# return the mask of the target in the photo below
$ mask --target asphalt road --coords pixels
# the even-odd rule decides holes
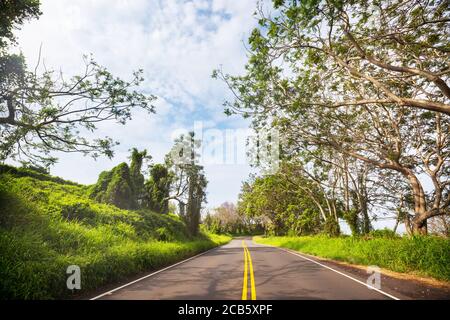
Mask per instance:
[[[273,247],[255,244],[249,238],[233,239],[229,244],[216,248],[204,254],[136,282],[100,295],[96,299],[169,299],[194,300],[227,299],[237,300],[296,299],[393,299],[393,297],[366,287],[364,279],[349,278],[345,273],[335,268],[331,270],[324,265],[317,264],[316,260],[306,256],[302,257]]]

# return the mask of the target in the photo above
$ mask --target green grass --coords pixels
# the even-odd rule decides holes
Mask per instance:
[[[175,214],[163,215],[147,211],[134,211],[122,210],[110,205],[98,203],[88,198],[88,187],[69,183],[64,183],[53,177],[46,179],[45,175],[27,175],[22,170],[20,174],[9,172],[0,174],[0,299],[47,299],[70,298],[72,293],[66,286],[67,275],[66,270],[69,265],[78,265],[81,269],[81,290],[77,294],[89,292],[103,285],[123,280],[137,273],[162,267],[229,241],[230,237],[211,234],[204,232],[194,238],[189,236],[185,225]]]
[[[427,237],[399,237],[395,238],[385,237],[374,237],[369,239],[352,237],[345,237],[333,238],[322,236],[306,236],[302,237],[254,237],[255,242],[288,248],[305,253],[317,256],[355,264],[368,265],[374,265],[399,272],[407,273],[411,273],[422,276],[429,276],[441,280],[450,281],[450,239],[429,236]]]

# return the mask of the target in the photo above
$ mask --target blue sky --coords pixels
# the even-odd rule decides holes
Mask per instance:
[[[157,95],[156,115],[148,115],[139,111],[134,112],[134,119],[125,126],[112,123],[102,124],[95,135],[109,135],[120,142],[113,160],[103,158],[96,160],[78,155],[57,154],[60,160],[51,170],[52,174],[83,183],[94,183],[99,173],[127,159],[129,149],[135,147],[148,149],[156,162],[160,162],[171,147],[174,131],[181,128],[192,129],[195,121],[202,121],[205,128],[248,128],[248,122],[238,117],[226,117],[223,113],[222,102],[231,95],[223,83],[211,78],[212,70],[221,66],[227,71],[234,74],[242,72],[246,59],[245,42],[256,23],[253,13],[256,7],[256,1],[197,0],[193,1],[93,0],[70,1],[66,0],[42,0],[42,14],[39,20],[31,20],[18,32],[19,48],[25,54],[29,67],[34,67],[42,43],[42,55],[46,68],[62,69],[65,74],[73,75],[82,71],[83,64],[82,55],[92,53],[96,61],[110,69],[114,74],[127,79],[133,70],[144,69],[145,81],[140,90]],[[209,165],[205,168],[210,182],[208,188],[208,207],[214,207],[225,201],[235,201],[242,182],[252,169],[246,164],[223,165]]]

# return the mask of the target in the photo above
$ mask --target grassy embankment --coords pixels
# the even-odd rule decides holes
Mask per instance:
[[[81,293],[88,292],[103,285],[125,279],[131,275],[164,266],[218,245],[228,242],[230,237],[203,233],[195,238],[190,238],[184,224],[176,215],[162,215],[147,211],[131,211],[119,209],[115,206],[98,203],[88,198],[89,187],[80,185],[33,171],[0,166],[0,299],[49,299],[70,297],[72,293],[66,286],[67,275],[66,270],[69,265],[78,265],[81,269]]]
[[[363,265],[376,265],[396,272],[409,273],[421,276],[427,276],[446,281],[450,281],[450,239],[429,236],[427,237],[373,237],[368,239],[355,237],[345,237],[333,238],[322,236],[303,236],[301,237],[254,237],[255,242],[292,249],[300,252],[334,260]]]

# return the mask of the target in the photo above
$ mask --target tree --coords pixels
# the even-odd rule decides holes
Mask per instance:
[[[273,127],[279,130],[284,140],[284,152],[290,156],[300,158],[315,156],[321,161],[332,161],[333,173],[344,183],[349,172],[357,172],[353,168],[341,170],[342,164],[328,155],[339,154],[339,158],[352,158],[351,166],[369,165],[373,175],[382,175],[387,171],[398,173],[408,182],[414,203],[414,215],[411,221],[413,233],[426,233],[426,221],[435,216],[448,215],[450,202],[449,191],[449,112],[447,79],[450,71],[448,64],[448,32],[449,22],[445,1],[436,1],[423,4],[419,1],[312,1],[274,1],[275,12],[267,16],[259,7],[260,27],[253,31],[249,40],[251,52],[244,76],[225,75],[220,69],[212,76],[223,78],[234,94],[236,99],[226,103],[226,113],[237,113],[252,118],[254,128]],[[353,202],[362,208],[368,201],[363,199],[364,187],[360,182],[348,184],[358,193],[353,194],[348,187],[340,187],[345,204]],[[431,190],[425,190],[422,178],[425,173],[433,183]],[[357,213],[348,211],[349,217]]]
[[[189,178],[188,199],[186,207],[186,213],[184,219],[187,225],[189,231],[191,235],[197,235],[199,230],[199,226],[201,218],[202,203],[206,201],[206,191],[207,181],[205,176],[202,172],[202,167],[198,166],[192,166],[189,171]]]
[[[121,163],[110,171],[105,171],[100,174],[97,183],[91,187],[90,197],[98,202],[111,204],[123,209],[137,209],[137,204],[135,200],[133,187],[133,183],[131,178],[129,166],[125,163]]]
[[[0,119],[1,136],[2,140],[0,144],[0,159],[28,160],[34,163],[44,163],[49,166],[57,160],[49,155],[51,151],[78,152],[91,155],[95,158],[102,154],[111,158],[113,154],[112,147],[117,144],[110,137],[90,140],[82,136],[79,130],[83,129],[88,132],[94,132],[98,123],[106,121],[115,121],[124,125],[132,116],[131,112],[133,108],[138,107],[150,112],[154,112],[154,108],[151,104],[154,96],[147,96],[132,89],[140,84],[143,80],[141,71],[133,73],[133,79],[129,82],[114,77],[111,73],[91,59],[85,60],[86,64],[84,73],[69,80],[65,80],[60,73],[57,77],[53,71],[46,71],[40,75],[26,71],[23,60],[19,57],[10,57],[8,61],[0,66],[0,73],[8,75],[0,81],[0,114],[5,114]]]
[[[166,200],[177,200],[179,207],[179,213],[185,222],[191,235],[195,235],[198,233],[202,206],[202,203],[206,202],[206,192],[207,180],[203,171],[203,167],[198,164],[198,155],[196,151],[200,144],[199,140],[196,140],[193,131],[186,135],[182,135],[176,140],[172,149],[166,157],[166,164],[171,170],[171,174],[173,178],[170,195]]]
[[[416,110],[386,108],[382,106],[375,106],[356,111],[355,107],[348,107],[338,110],[328,110],[313,108],[300,113],[290,110],[277,119],[277,126],[288,140],[285,150],[290,150],[294,153],[301,149],[306,153],[311,154],[313,150],[320,150],[324,153],[337,153],[355,160],[354,167],[361,162],[375,168],[380,180],[385,171],[393,171],[398,173],[409,185],[414,205],[414,215],[411,221],[413,233],[426,233],[426,221],[433,216],[449,215],[449,181],[448,168],[450,157],[449,135],[445,133],[450,131],[449,121],[443,121],[444,115]],[[426,190],[424,184],[427,176],[433,184]]]
[[[225,202],[218,207],[209,212],[208,213],[203,221],[203,223],[207,229],[214,233],[243,234],[250,234],[256,232],[261,231],[260,221],[253,219],[249,219],[249,217],[244,214],[241,214],[235,204],[229,202]]]
[[[283,61],[289,64],[289,71],[294,72],[295,76],[291,82],[280,80],[270,89],[274,91],[272,98],[276,101],[277,96],[288,96],[292,102],[313,107],[336,108],[344,106],[358,106],[378,104],[399,106],[405,106],[450,114],[450,89],[447,84],[450,71],[448,60],[450,19],[448,15],[448,3],[444,0],[424,3],[420,0],[360,1],[279,1],[274,2],[275,11],[267,16],[259,6],[259,28],[254,29],[249,40],[253,54],[250,60],[254,68],[265,69],[263,64],[277,66],[266,73],[266,79],[274,80]]]
[[[140,108],[152,113],[154,96],[140,93],[136,88],[143,81],[142,70],[133,73],[131,80],[127,81],[115,77],[104,67],[99,65],[90,57],[85,57],[84,72],[67,80],[62,73],[44,69],[43,73],[38,73],[39,63],[33,71],[28,71],[23,55],[7,54],[6,42],[14,40],[12,30],[29,18],[36,17],[40,14],[39,1],[21,0],[19,1],[1,1],[0,6],[0,80],[0,161],[8,159],[48,166],[56,162],[56,158],[50,155],[52,151],[70,152],[78,152],[96,157],[103,155],[111,158],[113,154],[112,148],[117,144],[109,137],[98,139],[89,139],[81,131],[86,133],[95,131],[97,124],[107,121],[114,121],[124,125],[131,117],[133,108]]]
[[[169,213],[169,206],[170,190],[173,177],[170,175],[169,171],[165,165],[161,164],[156,164],[151,167],[150,174],[150,178],[146,181],[145,186],[145,192],[144,203],[146,208],[147,206],[150,210],[164,214]]]
[[[146,149],[140,152],[136,148],[132,148],[130,157],[131,161],[130,166],[125,162],[118,165],[109,171],[103,171],[99,176],[97,183],[91,187],[90,193],[90,197],[99,202],[112,204],[123,209],[138,209],[143,207],[145,193],[144,192],[144,182],[145,178],[141,172],[143,161],[152,157],[147,154]]]
[[[131,151],[130,177],[133,185],[134,197],[139,207],[141,206],[144,200],[145,194],[144,186],[145,178],[142,172],[142,167],[144,160],[150,160],[151,156],[147,154],[147,149],[140,152],[134,147]]]
[[[266,233],[278,235],[285,235],[291,233],[297,235],[314,234],[323,231],[330,235],[335,235],[339,234],[339,228],[334,221],[334,211],[320,189],[310,178],[305,177],[298,168],[291,164],[283,163],[275,174],[258,177],[248,183],[244,183],[238,202],[238,212],[242,215],[253,218],[258,217],[263,221]]]

